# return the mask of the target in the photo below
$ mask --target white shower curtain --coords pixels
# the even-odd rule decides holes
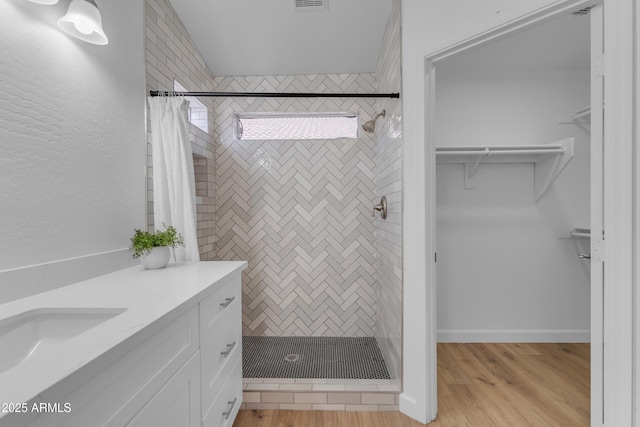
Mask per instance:
[[[153,164],[153,194],[154,222],[156,229],[162,228],[162,224],[175,227],[184,238],[185,247],[176,247],[175,252],[176,261],[199,261],[199,254],[197,238],[195,184],[193,160],[188,130],[188,112],[189,102],[182,97],[149,97]]]

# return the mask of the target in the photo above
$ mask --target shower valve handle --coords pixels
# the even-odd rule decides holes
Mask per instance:
[[[380,218],[384,220],[387,216],[387,210],[388,208],[386,196],[382,196],[382,197],[379,204],[373,206],[372,217],[375,217],[375,213],[376,211],[380,211],[381,213]]]

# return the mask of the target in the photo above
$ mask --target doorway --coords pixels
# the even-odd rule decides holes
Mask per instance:
[[[589,342],[590,298],[589,260],[590,200],[590,116],[582,113],[590,104],[590,17],[586,11],[563,16],[441,61],[436,66],[435,92],[436,112],[435,128],[436,162],[437,317],[439,342]]]
[[[502,37],[512,32],[594,4],[588,1],[564,0],[529,10],[513,11],[508,18],[435,46],[425,46],[424,50],[408,52],[425,60],[403,74],[405,90],[404,155],[405,229],[404,302],[405,333],[403,393],[400,398],[400,411],[425,422],[435,419],[437,411],[436,370],[435,248],[435,147],[433,135],[435,62],[485,42]],[[606,425],[632,425],[633,341],[632,327],[633,311],[633,199],[633,137],[634,121],[633,98],[629,96],[634,87],[633,49],[634,45],[633,20],[634,2],[630,0],[604,3],[605,56],[603,60],[605,72],[604,83],[606,106],[604,113],[604,152],[603,158],[604,193],[608,201],[602,205],[608,245],[601,259],[606,261],[602,308],[607,340],[602,349],[605,372],[601,404],[608,419]],[[408,107],[416,107],[415,114],[408,114]],[[410,68],[413,63],[412,56],[406,65]],[[603,424],[595,419],[594,426]]]
[[[435,125],[434,136],[436,160],[437,338],[440,343],[583,343],[575,348],[588,353],[590,338],[590,159],[591,144],[589,107],[591,87],[590,10],[581,10],[544,22],[439,61],[435,65]],[[589,369],[580,371],[583,378],[566,377],[568,392],[575,391],[575,397],[565,402],[556,400],[562,416],[587,422],[589,410],[588,391]],[[527,367],[525,346],[504,345],[501,350],[514,358],[513,369],[517,369],[519,360]],[[568,345],[564,347],[565,362],[570,366],[574,354]],[[447,386],[439,383],[439,396],[445,400]],[[450,348],[443,344],[438,347],[439,359]],[[448,406],[444,401],[440,410],[443,417]],[[551,394],[542,383],[540,394]],[[554,416],[540,408],[541,417]],[[518,394],[519,386],[514,386],[510,397]],[[487,381],[479,371],[477,382]],[[477,346],[459,347],[477,350]]]

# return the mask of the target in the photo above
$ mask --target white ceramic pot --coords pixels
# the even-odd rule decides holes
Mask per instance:
[[[161,247],[154,247],[149,253],[145,253],[140,256],[141,262],[145,269],[160,269],[166,267],[169,261],[170,257],[170,246],[163,246]]]

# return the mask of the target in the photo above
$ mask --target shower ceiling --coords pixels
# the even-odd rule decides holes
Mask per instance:
[[[295,0],[169,0],[175,9],[214,76],[361,73],[375,72],[385,30],[390,13],[392,0],[327,0],[328,8],[314,7],[294,9]]]

